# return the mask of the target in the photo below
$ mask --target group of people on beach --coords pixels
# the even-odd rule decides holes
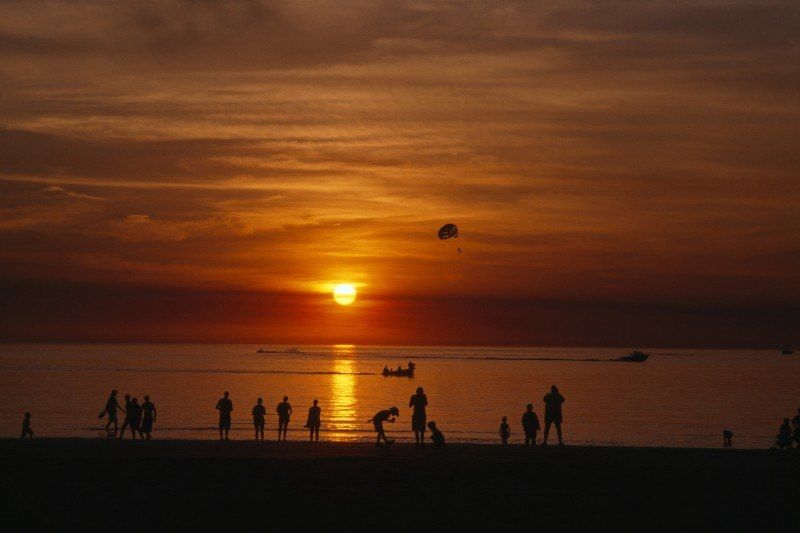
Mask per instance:
[[[230,393],[225,391],[223,397],[216,403],[216,408],[219,412],[219,434],[220,440],[229,440],[229,433],[231,426],[231,414],[233,410],[233,404],[229,397]],[[277,404],[276,411],[278,418],[278,441],[286,441],[288,427],[293,410],[291,405],[288,401],[288,396],[284,396],[281,402]],[[263,398],[259,397],[251,412],[255,434],[255,441],[264,440],[264,433],[267,413]],[[318,400],[314,399],[308,413],[307,423],[303,427],[309,429],[309,438],[311,442],[318,442],[321,423],[321,409],[318,404]]]
[[[150,400],[149,394],[144,396],[144,400],[140,405],[136,397],[132,398],[130,394],[125,394],[125,407],[119,405],[117,398],[118,390],[112,390],[103,411],[97,417],[101,419],[107,414],[108,418],[105,428],[106,432],[115,436],[119,430],[118,440],[123,438],[126,428],[130,428],[132,437],[135,441],[137,432],[140,438],[150,440],[153,425],[156,421],[157,413],[156,407]],[[118,428],[118,410],[125,414],[121,428]],[[110,429],[113,423],[113,433]]]
[[[800,408],[798,408],[797,415],[790,419],[785,417],[779,429],[774,447],[778,449],[791,449],[794,444],[800,450]]]
[[[140,405],[137,398],[125,395],[124,406],[117,401],[118,390],[112,390],[104,408],[97,417],[101,419],[107,416],[106,431],[110,437],[123,438],[126,429],[130,429],[131,437],[149,440],[157,417],[157,409],[148,395],[144,395],[144,400]],[[435,446],[445,446],[445,436],[434,421],[427,421],[428,398],[422,387],[418,387],[407,403],[412,410],[411,424],[416,446],[424,446],[426,430],[431,432],[430,440]],[[565,446],[561,426],[563,419],[562,406],[565,400],[556,385],[552,385],[550,392],[543,397],[545,426],[542,445],[547,445],[551,426],[555,426],[559,446]],[[783,419],[773,448],[782,449],[800,448],[800,408],[795,417]],[[367,423],[372,423],[376,434],[376,446],[389,446],[395,441],[386,437],[384,423],[394,423],[401,413],[395,405],[376,413]],[[532,404],[528,403],[521,419],[525,445],[535,446],[541,426]],[[228,440],[234,406],[226,390],[215,407],[219,414],[219,440]],[[278,418],[278,441],[286,441],[289,423],[293,411],[286,395],[275,408]],[[321,423],[321,410],[318,400],[313,399],[304,428],[308,429],[310,442],[318,442]],[[251,410],[256,440],[263,441],[267,414],[263,398],[259,397]],[[498,433],[503,444],[507,445],[512,433],[507,417],[503,415]],[[34,433],[31,424],[31,413],[26,412],[22,423],[21,438],[32,438]],[[724,430],[724,446],[731,446],[733,434],[730,430]],[[125,415],[120,429],[118,423],[118,411]]]
[[[545,430],[542,444],[547,445],[551,426],[554,425],[556,429],[559,445],[564,446],[561,424],[563,420],[562,405],[566,399],[560,394],[556,385],[552,385],[550,392],[543,397],[543,402],[545,406]],[[521,423],[523,428],[525,445],[535,446],[538,432],[541,428],[539,419],[537,415],[533,410],[533,404],[528,403],[525,411],[522,416]],[[511,435],[511,431],[507,417],[503,416],[501,422],[499,432],[502,444],[506,445]]]

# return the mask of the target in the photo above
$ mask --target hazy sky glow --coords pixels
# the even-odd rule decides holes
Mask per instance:
[[[800,4],[792,2],[499,3],[407,2],[163,2],[6,2],[0,20],[0,281],[4,293],[0,334],[6,340],[218,340],[222,341],[577,344],[800,344]],[[338,282],[352,282],[360,291],[356,305],[334,307],[328,292]],[[464,255],[436,237],[437,227],[450,221],[460,225]]]

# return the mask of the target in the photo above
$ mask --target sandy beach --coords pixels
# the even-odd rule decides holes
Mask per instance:
[[[290,530],[327,529],[333,523],[360,531],[376,525],[391,529],[532,529],[548,525],[578,530],[614,527],[630,530],[680,528],[694,530],[795,528],[800,522],[798,475],[800,471],[800,453],[761,450],[580,447],[531,449],[516,445],[449,445],[446,449],[419,448],[399,443],[387,450],[368,444],[183,441],[122,442],[73,439],[41,439],[30,441],[0,440],[3,476],[3,522],[38,527],[81,529],[203,528],[260,529],[282,526]]]

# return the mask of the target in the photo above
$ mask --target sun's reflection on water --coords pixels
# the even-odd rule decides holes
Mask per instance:
[[[327,418],[328,434],[327,438],[333,441],[352,440],[354,433],[361,428],[356,419],[357,411],[357,375],[355,375],[354,350],[353,345],[337,345],[334,350],[337,357],[332,368],[334,372],[331,376],[330,412]]]

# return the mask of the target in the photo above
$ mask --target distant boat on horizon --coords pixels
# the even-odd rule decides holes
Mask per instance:
[[[617,360],[624,362],[643,362],[647,360],[650,355],[646,353],[641,351],[632,351],[629,355],[621,357]]]
[[[781,352],[781,354],[786,355],[793,355],[795,351],[789,348],[783,348]]]
[[[298,348],[294,347],[284,350],[276,350],[258,349],[256,353],[260,354],[275,353],[284,353],[299,354],[303,352]]]

